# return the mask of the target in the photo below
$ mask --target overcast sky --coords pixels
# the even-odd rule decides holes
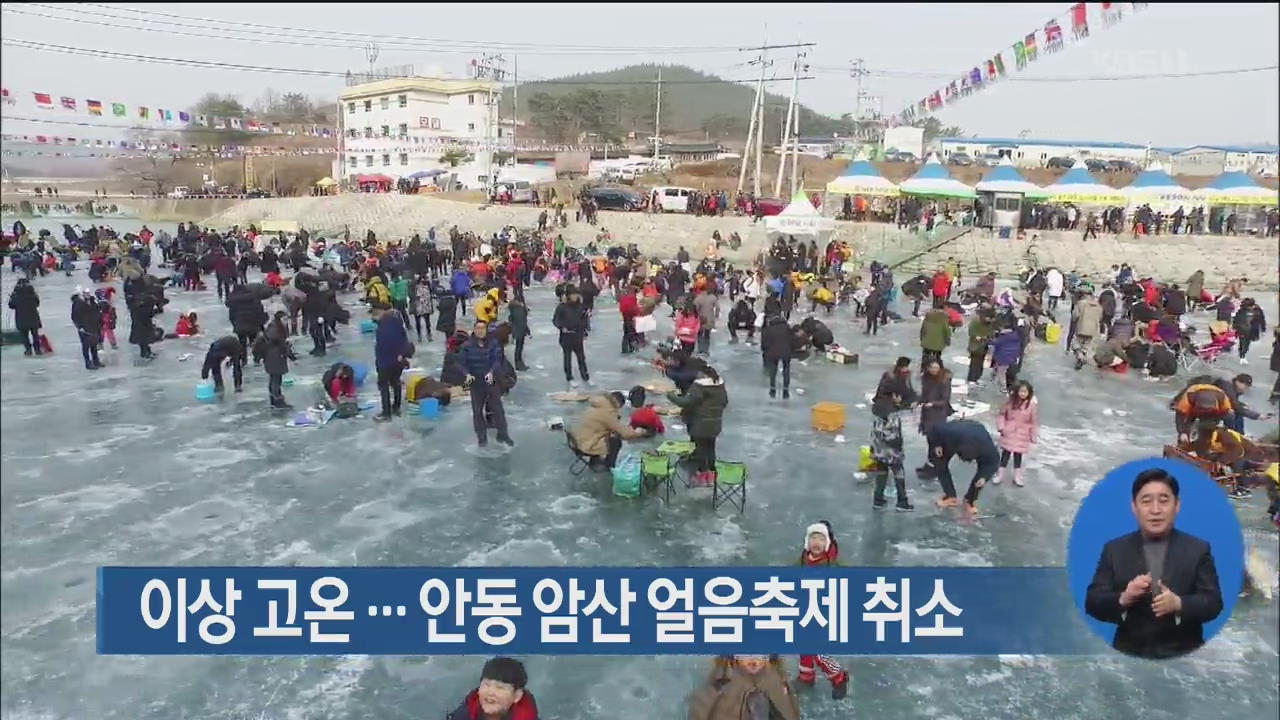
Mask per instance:
[[[885,112],[897,112],[1057,16],[1070,37],[1069,4],[761,5],[596,3],[588,6],[473,4],[149,4],[146,16],[127,12],[128,5],[4,3],[3,38],[113,51],[273,67],[341,70],[367,67],[361,38],[318,40],[305,29],[419,37],[398,42],[416,47],[381,47],[377,65],[415,64],[418,74],[462,74],[488,43],[508,43],[499,51],[518,60],[521,79],[543,78],[645,62],[682,63],[732,79],[752,77],[748,54],[735,48],[760,44],[765,29],[748,9],[773,7],[767,33],[770,42],[814,41],[808,60],[817,79],[801,82],[802,102],[833,116],[854,110],[855,86],[846,69],[859,56],[874,74],[864,79],[864,90],[883,99]],[[1101,26],[1098,3],[1091,3],[1092,37],[1016,72],[1011,51],[1004,55],[1011,79],[945,108],[938,118],[971,134],[1052,139],[1125,141],[1163,145],[1276,142],[1280,134],[1280,75],[1275,71],[1135,81],[1048,82],[1051,78],[1204,72],[1276,65],[1280,54],[1276,30],[1280,17],[1277,4],[1154,4],[1111,27]],[[340,78],[202,69],[2,47],[0,75],[18,103],[5,106],[4,132],[99,136],[91,128],[20,123],[12,117],[33,115],[106,124],[111,120],[86,116],[85,98],[130,105],[184,109],[206,91],[231,92],[247,103],[268,87],[332,98],[343,84]],[[234,26],[163,16],[157,13],[300,29],[281,34],[280,41],[350,46],[324,47],[226,39]],[[34,110],[34,91],[79,98],[79,111]],[[789,75],[791,51],[777,51],[779,75]],[[79,18],[77,23],[19,14],[9,10]],[[91,24],[145,25],[151,32]],[[450,53],[423,39],[453,41]],[[563,54],[567,45],[587,49],[591,53]]]

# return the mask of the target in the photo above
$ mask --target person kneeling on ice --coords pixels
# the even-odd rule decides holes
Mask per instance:
[[[797,698],[788,681],[785,668],[777,655],[731,655],[717,657],[705,685],[694,691],[689,700],[688,720],[800,720],[800,710]]]
[[[975,462],[977,469],[964,498],[966,511],[971,517],[977,515],[976,501],[981,489],[995,474],[999,466],[999,453],[987,429],[980,423],[970,420],[953,420],[933,426],[927,434],[930,461],[934,467],[944,494],[937,504],[941,507],[953,507],[959,504],[949,466],[952,456],[958,456],[962,461]]]
[[[839,549],[829,521],[823,520],[808,527],[804,547],[798,563],[803,567],[832,566],[837,564]],[[847,695],[849,675],[835,659],[825,655],[800,655],[797,682],[812,687],[815,683],[815,665],[822,670],[832,684],[832,699],[841,700]]]
[[[731,344],[738,342],[738,332],[743,331],[747,332],[747,344],[754,342],[756,314],[746,298],[739,299],[735,307],[728,313],[728,326]]]
[[[449,714],[446,720],[538,720],[538,711],[533,695],[526,689],[528,678],[523,664],[513,658],[495,657],[484,664],[480,684],[467,696],[459,707]]]
[[[235,392],[241,392],[243,379],[242,374],[246,359],[245,349],[237,337],[230,335],[218,339],[212,343],[207,352],[201,372],[201,380],[207,380],[212,375],[216,391],[221,392],[225,389],[221,373],[221,366],[223,362],[228,362],[232,367]]]
[[[905,478],[903,440],[900,411],[904,407],[902,391],[890,384],[879,391],[872,403],[873,418],[870,437],[871,454],[878,466],[874,473],[875,486],[873,504],[877,510],[888,505],[884,495],[889,475],[893,476],[897,497],[896,509],[904,513],[915,510],[907,498]]]
[[[176,324],[174,336],[180,338],[195,336],[200,334],[200,328],[198,324],[198,318],[196,312],[190,312],[179,316],[178,320]]]
[[[646,390],[641,386],[635,386],[629,391],[628,400],[633,409],[629,419],[629,425],[634,429],[642,429],[648,431],[649,436],[665,433],[665,426],[653,405],[645,403],[646,397]]]
[[[634,429],[622,423],[619,418],[622,397],[620,393],[606,394],[593,394],[588,401],[588,407],[584,412],[572,433],[576,444],[581,452],[603,462],[605,467],[612,468],[615,464],[624,440],[635,440],[649,437],[648,431],[641,429]]]
[[[328,404],[337,411],[336,417],[344,419],[355,416],[359,412],[358,408],[357,391],[353,368],[349,365],[342,363],[336,363],[327,370],[322,377],[322,383]]]

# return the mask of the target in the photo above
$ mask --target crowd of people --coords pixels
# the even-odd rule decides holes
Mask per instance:
[[[565,428],[576,451],[600,471],[618,466],[626,444],[666,433],[659,409],[679,416],[695,449],[688,460],[692,485],[711,485],[718,473],[717,441],[731,419],[730,388],[715,364],[712,329],[724,326],[732,343],[758,344],[762,372],[759,393],[790,399],[793,363],[839,348],[828,315],[847,302],[867,343],[886,324],[905,321],[905,299],[919,322],[920,359],[901,355],[880,377],[869,400],[868,473],[874,509],[888,508],[888,481],[893,480],[896,511],[911,512],[903,420],[912,416],[929,449],[914,469],[919,483],[937,483],[939,508],[960,507],[967,518],[979,518],[979,497],[987,484],[1030,484],[1023,462],[1039,441],[1040,395],[1024,377],[1034,341],[1062,342],[1078,369],[1166,378],[1204,366],[1170,405],[1177,419],[1171,446],[1229,471],[1232,497],[1242,497],[1271,455],[1243,435],[1245,418],[1266,418],[1243,399],[1254,383],[1247,373],[1215,381],[1213,367],[1234,350],[1241,363],[1267,330],[1266,318],[1240,278],[1213,294],[1199,271],[1184,283],[1163,283],[1123,266],[1099,283],[1053,267],[1029,271],[1017,286],[1000,289],[993,274],[979,275],[966,287],[959,262],[951,259],[931,274],[914,275],[899,284],[892,268],[875,261],[861,268],[845,244],[779,238],[748,267],[736,267],[715,254],[716,242],[697,260],[682,246],[669,258],[653,258],[604,236],[583,250],[574,249],[543,216],[534,228],[509,228],[486,237],[457,228],[386,242],[369,229],[363,238],[266,235],[251,227],[219,231],[183,223],[174,234],[148,230],[122,235],[95,226],[80,234],[68,226],[61,243],[16,226],[11,268],[23,274],[8,302],[27,355],[48,352],[38,290],[46,253],[63,252],[58,271],[86,273],[87,281],[72,297],[70,321],[77,331],[87,372],[102,368],[99,352],[117,347],[116,283],[131,324],[128,340],[146,360],[166,337],[204,336],[203,326],[230,328],[212,335],[199,375],[221,393],[227,368],[237,393],[251,362],[267,375],[270,406],[286,410],[284,387],[297,339],[311,339],[310,355],[321,358],[358,314],[373,336],[380,423],[395,420],[405,403],[433,398],[442,405],[469,395],[476,443],[514,445],[503,402],[528,367],[524,344],[534,322],[524,294],[537,283],[554,287],[556,304],[539,315],[556,331],[566,384],[587,389],[583,412]],[[705,685],[690,700],[690,716],[702,720],[799,717],[798,699],[777,657],[740,656],[718,659]],[[591,386],[591,359],[606,351],[588,341],[600,322],[621,324],[621,355],[653,351],[652,363],[671,384],[671,391],[650,397],[642,386],[616,392]],[[507,657],[487,662],[479,685],[450,718],[538,717],[522,665]],[[337,362],[324,371],[317,400],[342,418],[358,414],[359,371]],[[226,322],[181,313],[171,334],[157,325],[172,292],[207,292],[210,283],[227,310]],[[838,700],[847,694],[850,674],[833,657],[801,656],[797,682],[812,685],[820,670]],[[800,565],[831,565],[839,556],[834,527],[821,521],[807,527]],[[968,414],[953,393],[958,384],[993,393],[994,431]],[[440,340],[446,346],[438,373],[404,378],[418,344]],[[975,466],[962,495],[950,468],[954,459]],[[1213,317],[1204,343],[1188,321],[1202,309]],[[670,340],[657,337],[657,318],[666,313],[675,328]],[[968,369],[953,366],[945,351],[962,343]],[[618,299],[616,320],[595,302],[605,292]],[[1272,371],[1280,371],[1280,330],[1273,328]]]

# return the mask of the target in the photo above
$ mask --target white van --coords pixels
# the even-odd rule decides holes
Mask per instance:
[[[501,181],[496,184],[494,192],[495,199],[500,192],[507,191],[511,192],[511,203],[531,203],[533,200],[533,188],[531,182],[520,180],[516,181]]]
[[[176,186],[168,195],[169,198],[179,199],[188,197],[190,191],[187,186]]]
[[[688,211],[688,205],[689,197],[697,192],[696,189],[684,187],[656,187],[651,192],[651,196],[656,195],[657,207],[661,212],[673,212],[684,213]]]

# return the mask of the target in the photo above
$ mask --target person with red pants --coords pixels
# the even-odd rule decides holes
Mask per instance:
[[[836,565],[839,551],[838,546],[829,522],[823,519],[807,528],[804,549],[800,557],[800,565],[807,567]],[[815,667],[820,668],[832,684],[832,699],[839,700],[847,695],[850,674],[833,658],[826,655],[801,655],[799,663],[798,682],[811,687],[815,684]]]

